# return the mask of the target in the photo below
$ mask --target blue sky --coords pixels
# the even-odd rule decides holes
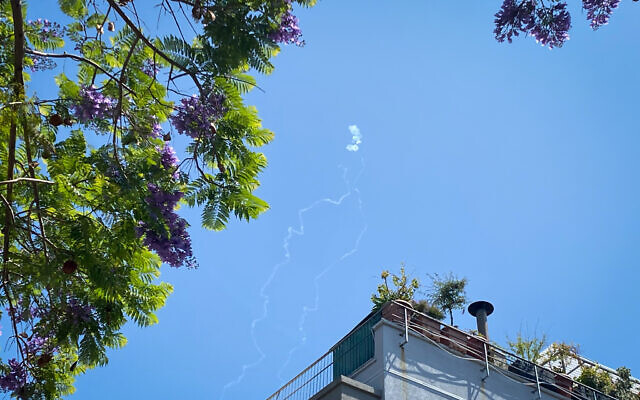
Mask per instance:
[[[265,125],[276,132],[276,140],[264,149],[269,161],[258,194],[271,204],[271,210],[252,223],[232,222],[226,231],[215,233],[198,228],[199,210],[181,210],[194,223],[191,232],[201,268],[195,271],[164,268],[162,278],[176,287],[160,317],[160,324],[146,329],[127,326],[128,346],[110,353],[110,364],[79,378],[74,400],[112,398],[265,398],[341,339],[371,308],[370,298],[383,268],[397,271],[402,261],[410,274],[428,283],[427,273],[452,273],[469,278],[468,298],[491,300],[497,311],[488,319],[491,338],[501,344],[520,329],[546,334],[550,340],[578,343],[584,356],[615,368],[624,365],[640,376],[640,354],[635,345],[640,317],[637,286],[640,279],[640,139],[638,133],[640,42],[637,38],[640,6],[625,0],[608,25],[593,33],[577,1],[570,2],[574,27],[565,48],[549,51],[526,37],[508,45],[494,42],[491,26],[499,1],[322,1],[313,9],[297,11],[307,44],[304,48],[287,47],[275,60],[276,72],[258,80],[266,93],[255,91],[247,99],[259,109]],[[347,152],[353,123],[363,133],[359,151]],[[475,328],[474,318],[458,313],[454,321],[464,329]]]

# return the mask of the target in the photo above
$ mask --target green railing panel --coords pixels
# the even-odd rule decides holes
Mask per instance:
[[[381,320],[381,312],[379,311],[365,321],[333,349],[332,353],[333,359],[333,378],[335,379],[342,375],[348,376],[370,359],[374,357],[375,347],[372,327]]]

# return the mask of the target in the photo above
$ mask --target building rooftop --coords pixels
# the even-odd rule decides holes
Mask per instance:
[[[407,301],[387,302],[380,310],[369,314],[327,352],[274,393],[267,400],[401,399],[422,398],[462,399],[479,398],[479,393],[494,400],[535,399],[549,399],[604,400],[612,397],[575,381],[575,376],[557,372],[549,366],[538,365],[522,358],[478,336],[445,324],[413,309]]]

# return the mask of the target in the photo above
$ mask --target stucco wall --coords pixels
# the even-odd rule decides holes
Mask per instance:
[[[370,386],[344,376],[341,376],[333,381],[333,382],[318,393],[310,400],[380,400],[380,395]]]
[[[502,371],[491,368],[489,376],[483,381],[486,374],[483,361],[466,356],[462,357],[454,354],[419,336],[411,334],[408,342],[402,347],[398,346],[404,339],[404,330],[388,321],[383,320],[374,327],[375,337],[375,358],[364,365],[351,376],[355,380],[369,385],[381,393],[384,400],[442,399],[467,400],[480,400],[484,399],[505,400],[537,399],[537,389],[535,384]],[[541,387],[542,400],[566,399],[559,394]]]

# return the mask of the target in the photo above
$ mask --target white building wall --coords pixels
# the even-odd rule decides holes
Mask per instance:
[[[518,378],[505,376],[506,370],[501,373],[492,367],[489,376],[483,381],[486,374],[483,361],[475,359],[459,357],[422,337],[410,334],[409,341],[401,348],[399,344],[404,340],[404,329],[383,320],[374,327],[376,348],[375,359],[367,363],[351,376],[355,379],[371,386],[381,393],[384,400],[465,399],[481,400],[485,399],[500,400],[509,400],[538,399],[537,387]],[[541,390],[542,400],[565,399],[560,395],[542,388]]]

